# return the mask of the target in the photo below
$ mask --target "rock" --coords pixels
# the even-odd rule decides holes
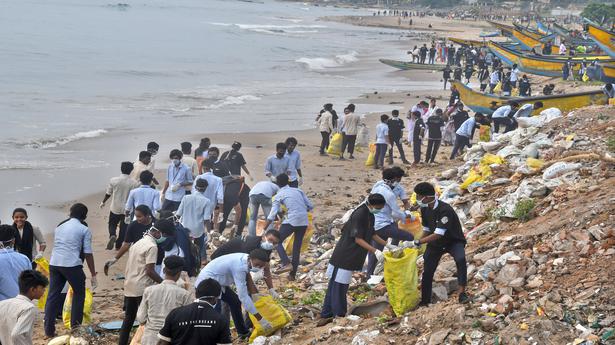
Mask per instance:
[[[444,301],[448,299],[447,288],[442,285],[434,285],[432,289],[432,298],[436,297],[435,298],[435,301]]]
[[[457,278],[453,277],[448,277],[438,281],[443,284],[446,289],[447,293],[449,294],[457,290],[459,286]]]
[[[443,178],[447,180],[455,178],[457,175],[457,169],[453,168],[454,169],[450,169],[446,170],[441,173],[442,177]]]
[[[470,338],[473,339],[480,339],[484,337],[484,334],[481,332],[477,330],[473,330],[470,335]]]
[[[380,334],[379,330],[368,331],[364,330],[358,333],[353,339],[351,344],[354,345],[367,345],[372,344],[374,343],[374,339]]]
[[[474,255],[473,260],[481,263],[485,263],[489,260],[494,258],[497,254],[497,248],[493,248]]]
[[[572,238],[578,241],[581,241],[586,242],[590,241],[590,235],[587,233],[586,233],[579,231],[574,231],[569,233]]]
[[[446,338],[450,332],[450,329],[447,329],[443,330],[432,333],[429,340],[429,345],[435,345],[444,344]]]
[[[496,328],[494,320],[490,318],[488,319],[484,318],[479,321],[481,329],[486,332],[491,332],[495,330],[496,330]]]
[[[553,260],[553,265],[555,266],[559,266],[563,264],[564,262],[564,258],[557,258]]]
[[[507,263],[508,259],[516,255],[512,250],[501,255],[496,261],[497,266],[499,267],[503,267]]]
[[[524,269],[520,265],[516,264],[506,264],[500,271],[497,276],[496,281],[503,284],[508,285],[515,279],[524,277]]]
[[[479,292],[480,295],[483,295],[487,297],[491,297],[495,295],[496,293],[495,289],[491,283],[487,282],[488,283],[484,283],[482,288]]]
[[[601,225],[594,225],[587,230],[595,240],[600,241],[604,238],[606,234],[605,233],[600,226]]]
[[[538,277],[534,277],[534,278],[528,281],[526,285],[526,287],[532,289],[541,287],[543,285],[543,281]]]
[[[525,281],[523,277],[519,277],[519,278],[514,279],[508,283],[508,286],[514,288],[519,288],[523,286]]]

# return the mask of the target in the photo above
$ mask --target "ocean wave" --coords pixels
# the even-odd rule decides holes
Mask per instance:
[[[107,133],[108,131],[104,129],[95,129],[97,130],[85,131],[76,133],[65,137],[43,140],[38,140],[32,141],[23,145],[23,147],[27,148],[36,149],[46,149],[53,148],[67,144],[71,142],[77,141],[82,139],[86,139],[98,137]]]
[[[324,70],[328,68],[332,68],[339,67],[352,62],[358,61],[358,54],[356,51],[352,51],[346,54],[337,55],[333,58],[322,58],[324,57],[310,58],[303,57],[296,60],[296,62],[304,64],[311,70],[318,70],[316,71]]]
[[[250,95],[242,95],[240,96],[229,96],[221,100],[216,103],[208,105],[203,107],[205,109],[219,109],[231,105],[238,105],[243,104],[247,101],[257,101],[262,99],[258,96]]]
[[[259,33],[278,35],[293,34],[299,34],[318,33],[318,29],[326,28],[326,26],[320,25],[302,25],[297,22],[293,25],[250,24],[237,24],[216,22],[212,22],[209,24],[217,26],[229,27],[233,26],[243,30]],[[288,20],[294,22],[294,19],[292,20]]]

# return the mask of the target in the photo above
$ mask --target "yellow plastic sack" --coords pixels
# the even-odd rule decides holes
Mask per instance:
[[[499,82],[498,82],[494,88],[493,92],[494,91],[496,93],[500,93],[501,91],[502,85],[501,81]]]
[[[73,291],[72,287],[69,287],[63,307],[62,314],[62,319],[64,324],[67,329],[71,329],[71,323],[70,325],[71,317],[71,309],[72,305]],[[93,298],[92,292],[86,288],[82,324],[89,324],[91,321],[91,313]]]
[[[500,156],[489,153],[488,153],[483,156],[483,157],[480,162],[480,165],[488,165],[486,166],[493,164],[504,164],[505,160],[501,157]]]
[[[412,212],[415,218],[414,222],[408,218],[403,221],[398,221],[398,228],[405,231],[409,232],[413,235],[415,239],[420,239],[423,234],[423,230],[420,212],[414,211],[416,212]]]
[[[488,165],[480,165],[472,168],[469,173],[467,178],[463,182],[459,188],[466,189],[472,184],[476,182],[483,182],[492,174],[491,169]]]
[[[142,339],[144,332],[144,325],[140,325],[135,332],[132,339],[130,343],[130,345],[141,345]]]
[[[389,298],[389,302],[393,310],[398,317],[417,306],[420,301],[420,294],[418,288],[418,271],[416,265],[416,261],[420,251],[415,248],[405,248],[401,258],[394,258],[391,252],[384,252],[384,278]]]
[[[590,80],[590,79],[587,74],[588,73],[584,73],[582,76],[582,78],[581,78],[583,82],[586,82]]]
[[[519,95],[519,89],[517,88],[513,88],[511,94],[511,96],[516,97],[520,96]]]
[[[36,270],[43,274],[45,276],[49,279],[49,263],[47,259],[43,257],[39,258],[34,260],[34,261],[37,265]],[[42,297],[38,300],[37,304],[38,308],[42,311],[44,311],[48,294],[48,289],[45,289],[45,291]]]
[[[369,154],[365,163],[365,166],[368,167],[373,167],[375,164],[375,159],[376,147],[375,143],[370,143],[369,146]]]
[[[254,329],[249,339],[249,343],[251,343],[259,336],[268,336],[274,333],[292,321],[292,318],[289,312],[269,295],[264,295],[256,298],[254,301],[255,306],[259,314],[271,324],[272,328],[271,332],[265,332],[261,327],[257,319],[251,314],[249,316],[254,326]]]
[[[313,224],[313,215],[310,211],[308,214],[308,226],[304,235],[300,252],[303,253],[308,250],[310,241],[314,231]],[[286,239],[284,243],[284,248],[288,256],[292,255],[292,250],[294,242],[294,233]]]
[[[527,166],[532,169],[539,169],[544,165],[544,161],[540,159],[536,159],[534,158],[528,157],[526,161]]]
[[[484,142],[490,142],[491,140],[491,126],[487,125],[481,125],[479,129],[479,141]]]
[[[343,135],[340,133],[334,133],[332,137],[329,144],[327,151],[327,154],[335,156],[340,156],[341,154],[342,143],[343,139]]]

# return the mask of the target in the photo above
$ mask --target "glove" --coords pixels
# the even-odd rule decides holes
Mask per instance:
[[[273,329],[273,328],[269,321],[268,322],[265,318],[261,318],[261,320],[259,320],[259,323],[265,333],[270,333]]]
[[[42,253],[38,253],[34,258],[34,262],[35,261],[43,257]]]
[[[101,202],[99,206],[100,209],[101,207],[101,209],[105,206],[105,202]]]
[[[91,277],[91,287],[92,291],[96,289],[98,285],[97,283],[97,279],[96,275],[95,275]]]
[[[108,271],[111,266],[117,262],[117,259],[114,258],[114,259],[109,260],[105,262],[104,269],[104,274],[107,275],[108,275]]]
[[[298,177],[298,185],[301,186],[303,185],[303,177]]]
[[[275,176],[272,175],[270,176],[269,177],[271,181],[271,182],[276,183],[277,181]]]
[[[269,291],[270,295],[275,299],[279,299],[280,297],[279,295],[274,288],[270,288]]]
[[[388,244],[385,246],[387,250],[392,252],[400,250],[401,248],[395,245],[391,244]]]
[[[376,250],[374,254],[376,256],[377,262],[381,262],[384,258],[384,256],[382,252],[383,251],[377,250]]]
[[[182,187],[178,184],[174,184],[171,189],[173,193],[174,192],[176,192]]]
[[[414,215],[410,210],[406,210],[405,212],[406,218],[410,218],[411,221],[414,221],[415,220],[415,216]]]
[[[420,244],[419,240],[415,240],[410,243],[412,243],[412,247],[410,248],[420,248],[421,246],[421,242]]]

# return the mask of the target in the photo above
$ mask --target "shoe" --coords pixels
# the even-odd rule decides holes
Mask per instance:
[[[328,156],[328,154],[323,152],[322,153],[321,151],[320,156]]]
[[[109,239],[108,244],[107,242],[106,250],[111,250],[115,247],[115,243],[117,239],[118,238],[114,235],[112,235]]]
[[[340,156],[339,160],[344,160],[346,159],[342,156]]]
[[[295,281],[296,279],[296,271],[290,271],[288,279],[290,281]]]
[[[469,296],[464,292],[460,293],[458,298],[459,302],[459,303],[464,304],[469,303],[471,300]]]
[[[422,301],[418,304],[418,307],[425,307],[429,305],[431,303]]]
[[[243,334],[239,334],[238,332],[238,338],[241,340],[245,340],[250,339],[248,338],[252,335],[251,334],[250,332]]]
[[[410,165],[412,163],[407,160],[404,160],[402,163],[406,165]]]
[[[278,265],[278,266],[274,272],[275,274],[279,274],[288,272],[292,271],[292,266],[289,262],[288,264],[282,264]]]
[[[351,156],[350,154],[349,159],[355,159],[355,158],[352,154]]]
[[[333,321],[333,317],[329,317],[325,318],[320,318],[317,323],[316,326],[317,327],[321,327],[326,325],[332,322]]]

